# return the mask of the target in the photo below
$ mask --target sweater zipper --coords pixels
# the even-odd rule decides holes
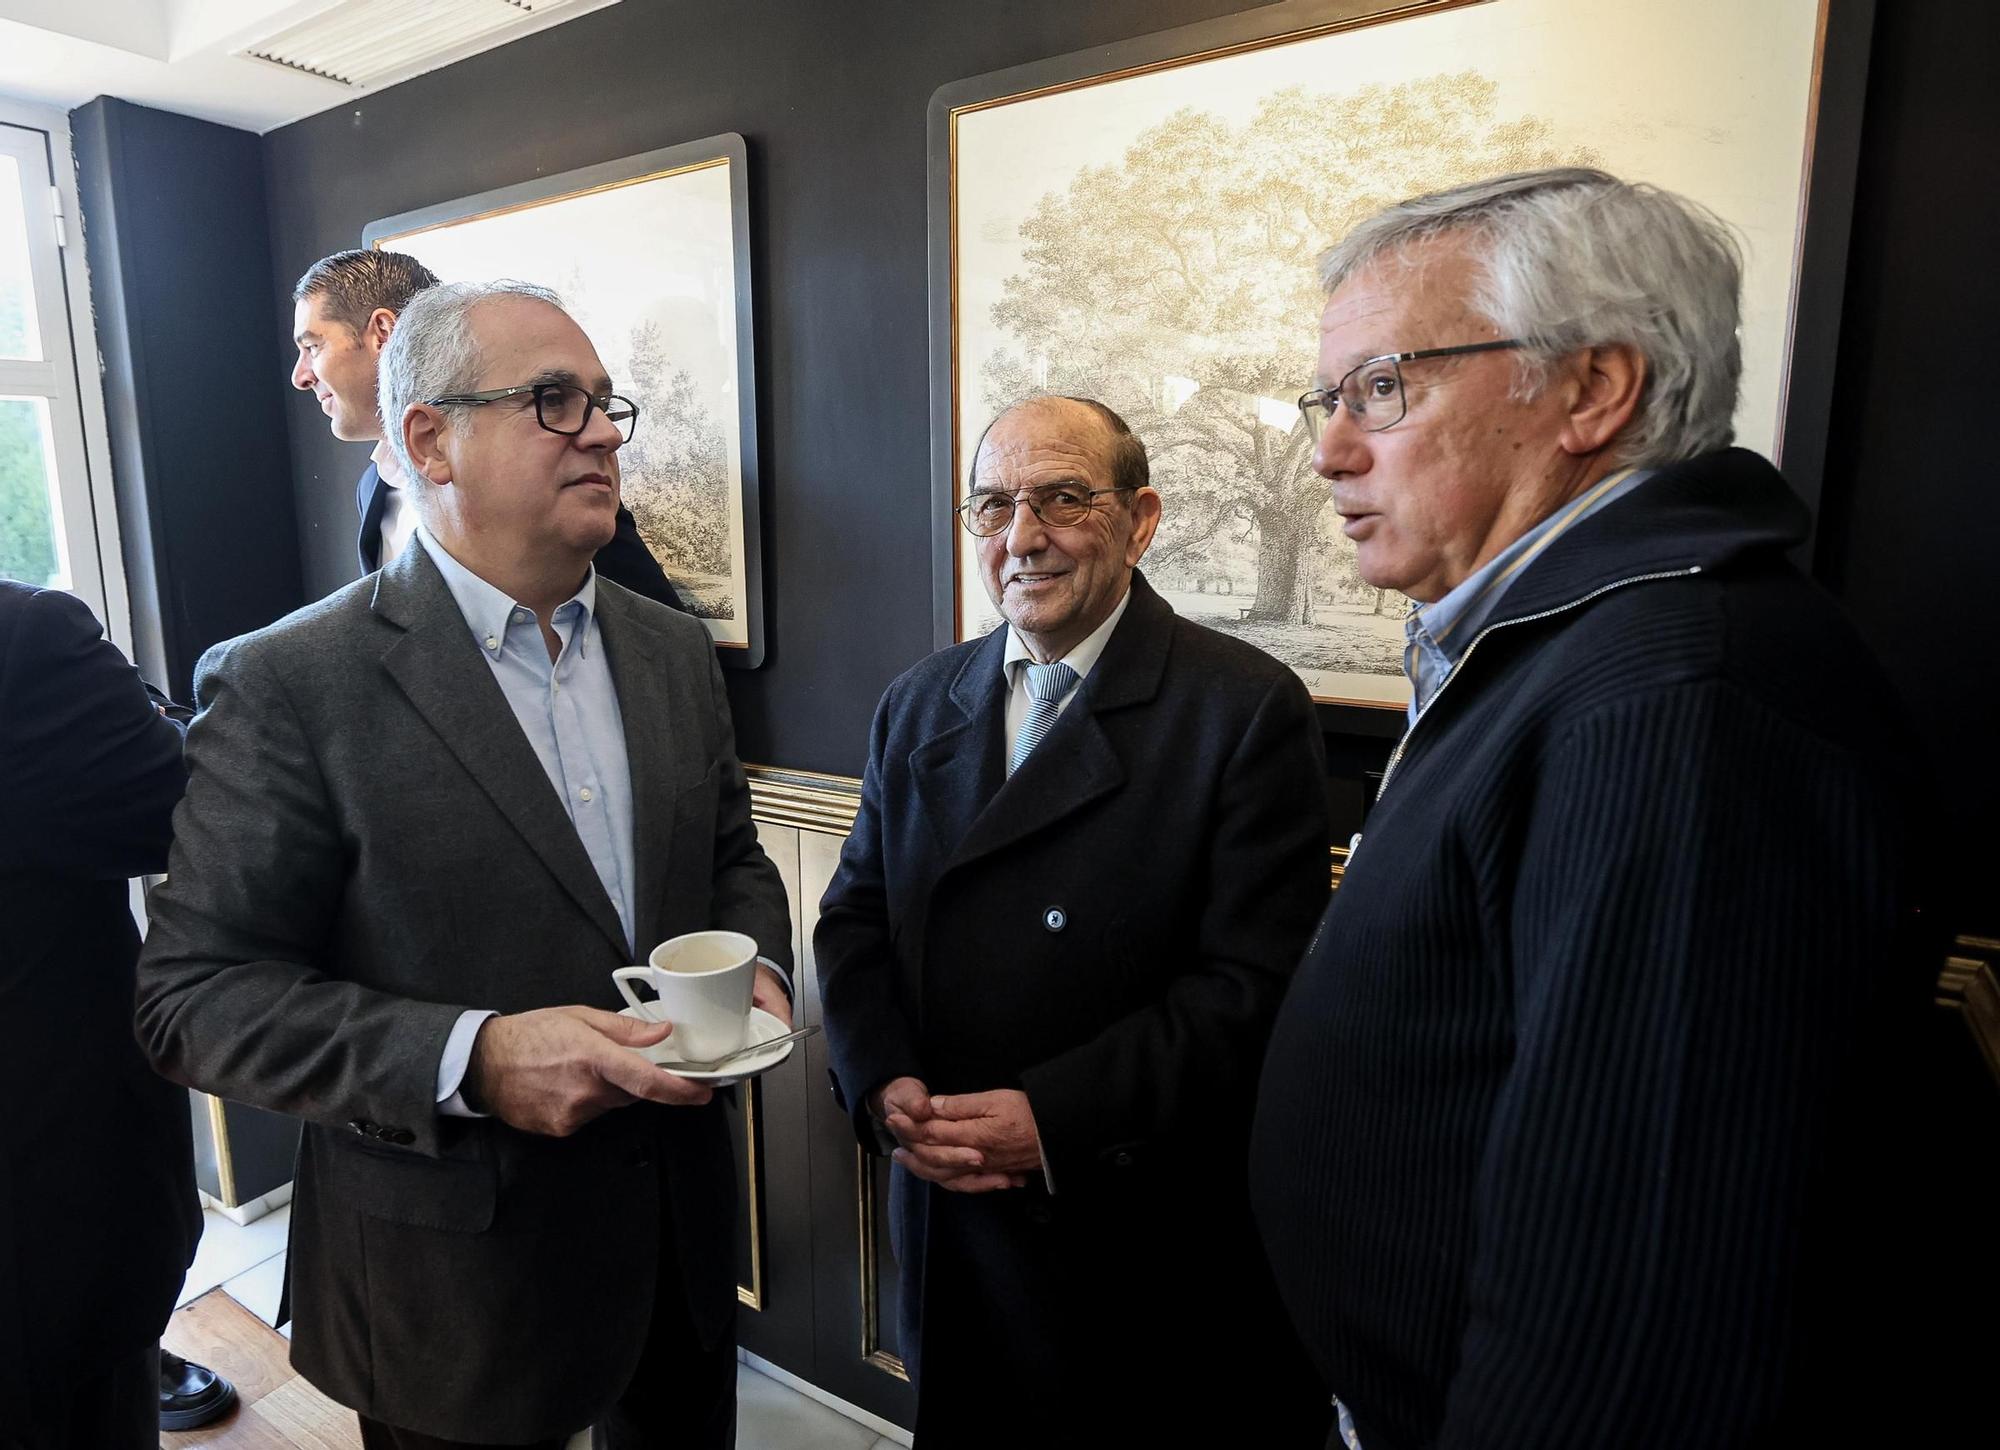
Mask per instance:
[[[1609,592],[1638,583],[1696,575],[1701,572],[1701,565],[1681,569],[1652,572],[1608,583],[1566,603],[1529,615],[1496,622],[1481,630],[1409,726],[1390,758],[1375,799],[1379,804],[1402,759],[1411,737],[1444,692],[1459,675],[1480,644],[1495,631],[1515,625],[1541,621],[1584,605]]]
[[[1682,569],[1659,571],[1633,576],[1603,585],[1580,597],[1537,613],[1497,622],[1482,629],[1407,728],[1387,763],[1375,800],[1379,804],[1414,732],[1484,639],[1497,630],[1511,626],[1539,621],[1581,606],[1611,591],[1638,583],[1697,575],[1703,571],[1700,565]],[[1325,911],[1309,943],[1305,957],[1311,958],[1331,913]],[[1350,840],[1350,863],[1357,852],[1364,833],[1357,832]]]

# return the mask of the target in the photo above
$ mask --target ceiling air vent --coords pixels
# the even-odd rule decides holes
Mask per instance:
[[[361,90],[372,89],[432,70],[613,3],[618,0],[343,0],[304,21],[241,46],[237,54]]]

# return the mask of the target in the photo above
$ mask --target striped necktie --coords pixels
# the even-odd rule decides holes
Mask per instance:
[[[1030,707],[1017,735],[1008,766],[1009,777],[1013,774],[1055,723],[1060,702],[1078,680],[1077,672],[1066,663],[1058,661],[1050,664],[1029,664],[1026,671]]]

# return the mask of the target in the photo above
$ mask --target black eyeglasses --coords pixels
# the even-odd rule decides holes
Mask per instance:
[[[966,529],[977,537],[990,537],[1002,533],[1011,525],[1018,502],[1025,501],[1038,519],[1051,528],[1068,528],[1080,525],[1094,509],[1096,497],[1131,491],[1137,486],[1124,486],[1101,489],[1087,489],[1078,484],[1058,483],[1027,489],[1019,495],[995,490],[975,492],[954,509]]]
[[[549,432],[576,437],[588,426],[591,410],[600,411],[618,430],[624,443],[630,441],[635,431],[638,408],[630,399],[614,394],[593,395],[579,385],[552,382],[531,384],[425,399],[429,406],[485,404],[532,393],[538,425]]]
[[[1298,404],[1313,443],[1317,446],[1337,407],[1345,407],[1358,427],[1366,431],[1381,431],[1397,424],[1407,415],[1407,403],[1401,369],[1403,363],[1524,347],[1525,340],[1509,339],[1389,354],[1368,358],[1346,373],[1334,387],[1316,389],[1299,396]]]

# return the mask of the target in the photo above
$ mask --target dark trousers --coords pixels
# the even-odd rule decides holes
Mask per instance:
[[[596,1428],[593,1450],[731,1450],[735,1443],[737,1359],[733,1328],[707,1349],[700,1344],[684,1311],[678,1271],[671,1254],[662,1254],[662,1275],[652,1327],[633,1379]],[[363,1450],[502,1450],[482,1443],[446,1440],[394,1427],[360,1416]],[[534,1443],[528,1450],[564,1450],[568,1435]]]
[[[12,1429],[0,1424],[0,1450],[158,1450],[160,1401],[158,1345],[151,1345],[140,1351],[118,1356],[100,1373],[77,1384],[39,1408],[32,1422]]]

